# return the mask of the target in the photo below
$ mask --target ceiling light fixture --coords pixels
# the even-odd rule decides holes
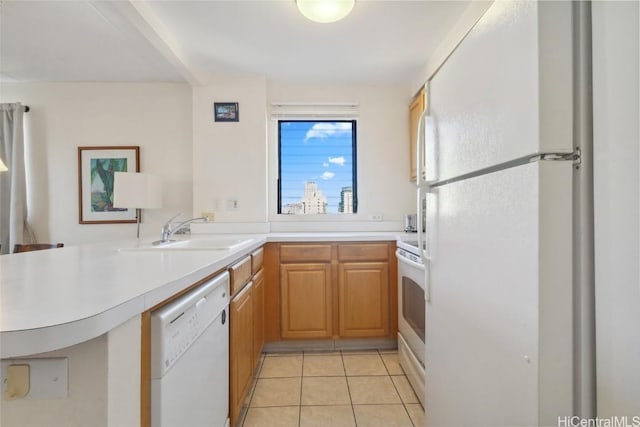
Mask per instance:
[[[356,0],[296,0],[296,3],[299,10],[305,17],[315,22],[322,23],[329,23],[337,21],[344,18],[350,13],[354,6]]]

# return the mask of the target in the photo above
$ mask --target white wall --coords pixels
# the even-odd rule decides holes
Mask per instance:
[[[107,397],[108,427],[135,427],[140,425],[141,413],[141,360],[142,342],[141,338],[142,318],[138,315],[108,332],[107,337],[108,346],[107,351]]]
[[[78,224],[78,181],[77,146],[140,145],[141,171],[157,174],[164,178],[164,209],[144,211],[141,235],[157,233],[162,223],[174,213],[181,211],[191,216],[192,195],[191,163],[192,159],[191,90],[187,84],[163,83],[3,83],[0,87],[0,101],[5,102],[20,102],[30,106],[31,111],[25,115],[28,170],[29,222],[35,230],[37,240],[73,244],[135,237],[135,224]]]
[[[0,397],[0,426],[18,426],[25,427],[48,426],[83,427],[87,426],[98,427],[108,427],[108,374],[107,355],[108,347],[107,334],[96,338],[80,344],[57,351],[39,354],[33,358],[54,358],[63,357],[68,358],[68,397],[63,399],[30,399],[4,400],[4,396]],[[140,376],[139,371],[131,374]],[[132,383],[137,387],[134,377]]]
[[[215,211],[216,222],[249,222],[266,223],[266,80],[262,77],[232,77],[218,76],[214,83],[204,87],[193,87],[193,186],[194,190],[193,209],[195,215],[199,215],[204,211]],[[215,122],[213,116],[213,102],[239,102],[239,122]],[[227,209],[227,202],[230,198],[238,200],[238,207],[234,210]]]
[[[18,363],[29,363],[29,359],[42,358],[68,358],[68,382],[67,397],[60,399],[48,399],[47,398],[6,400],[0,395],[0,425],[28,427],[32,426],[99,427],[130,427],[139,426],[140,421],[141,335],[141,316],[136,316],[105,334],[86,342],[62,349],[33,356],[27,359],[10,359]]]
[[[593,25],[594,170],[595,228],[596,327],[597,359],[597,415],[601,418],[616,416],[640,416],[640,265],[639,152],[639,27],[639,2],[594,2],[592,7]]]
[[[212,85],[193,88],[194,147],[193,156],[194,196],[194,214],[198,215],[205,211],[215,211],[216,223],[208,227],[197,226],[199,232],[232,230],[248,232],[252,224],[262,224],[274,231],[291,230],[337,231],[344,230],[378,229],[401,230],[403,213],[415,212],[414,187],[408,178],[408,107],[410,99],[404,86],[313,85],[270,82],[261,77],[231,77],[219,76]],[[267,118],[269,106],[272,102],[352,102],[359,103],[358,136],[358,179],[359,213],[353,217],[336,219],[312,218],[280,218],[276,215],[277,145],[277,123]],[[239,102],[239,122],[222,123],[213,121],[213,102]],[[238,199],[238,209],[228,209],[226,201],[231,199]],[[371,222],[370,217],[374,214],[382,214],[386,222]]]
[[[28,179],[30,211],[29,220],[35,230],[38,241],[63,242],[67,245],[130,238],[135,235],[135,224],[82,225],[78,223],[77,146],[136,145],[141,146],[141,170],[163,176],[165,207],[159,210],[147,210],[143,213],[142,236],[153,236],[168,217],[180,211],[187,217],[214,210],[217,224],[256,223],[268,227],[270,202],[275,213],[275,164],[268,165],[268,146],[273,150],[278,143],[273,133],[269,134],[268,106],[271,101],[330,102],[355,101],[359,103],[358,148],[359,214],[347,220],[346,230],[379,229],[401,230],[402,214],[415,211],[413,185],[407,180],[408,158],[408,104],[410,100],[405,87],[382,86],[298,85],[267,82],[264,77],[219,77],[210,86],[190,88],[187,84],[160,83],[3,83],[0,92],[1,102],[21,102],[32,108],[25,116],[30,175]],[[239,102],[239,123],[213,122],[213,102]],[[324,230],[342,230],[340,222],[319,223]],[[238,209],[228,210],[228,199],[238,199]],[[382,214],[385,222],[369,222],[372,214]]]

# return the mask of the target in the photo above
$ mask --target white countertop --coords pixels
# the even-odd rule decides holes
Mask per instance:
[[[203,278],[230,265],[236,260],[268,242],[337,241],[392,241],[403,237],[404,233],[384,232],[358,232],[354,233],[274,233],[266,235],[245,235],[251,242],[231,250],[118,251],[140,243],[136,240],[77,246],[70,246],[58,249],[0,256],[0,358],[18,357],[50,351],[83,342],[101,335],[177,293]],[[207,239],[209,235],[192,235],[189,239]]]

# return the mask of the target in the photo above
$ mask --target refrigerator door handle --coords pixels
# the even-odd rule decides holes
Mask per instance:
[[[425,284],[424,295],[425,301],[428,305],[430,302],[430,281],[429,266],[428,263],[425,267],[424,272],[424,286]]]
[[[425,254],[423,250],[425,241],[426,219],[424,213],[426,212],[423,208],[423,201],[424,199],[426,204],[426,188],[422,187],[417,187],[417,218],[418,216],[417,225],[417,230],[418,250],[423,262],[425,261]]]
[[[417,235],[418,239],[418,247],[422,259],[425,263],[430,259],[430,255],[428,251],[428,245],[426,236],[426,232],[428,228],[427,219],[428,188],[424,187],[418,187],[417,194],[417,210],[419,213],[420,220],[418,220],[418,231]]]
[[[418,248],[424,267],[425,301],[430,304],[430,282],[429,278],[430,274],[430,268],[432,257],[430,249],[430,239],[428,239],[426,234],[429,229],[429,225],[428,221],[429,215],[429,188],[425,187],[418,187],[417,195],[418,203],[418,212],[421,212],[421,219],[418,231]]]
[[[426,178],[424,168],[425,164],[424,160],[425,156],[425,136],[427,117],[429,117],[428,110],[425,110],[421,116],[418,125],[418,129],[416,153],[416,160],[417,164],[416,171],[416,182],[418,186],[426,185]]]

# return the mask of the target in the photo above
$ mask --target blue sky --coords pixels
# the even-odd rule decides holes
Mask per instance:
[[[353,165],[352,146],[352,122],[281,122],[280,126],[281,138],[281,185],[282,205],[299,201],[304,192],[304,184],[308,181],[315,181],[327,199],[329,213],[337,213],[341,187],[352,186],[352,169]]]

